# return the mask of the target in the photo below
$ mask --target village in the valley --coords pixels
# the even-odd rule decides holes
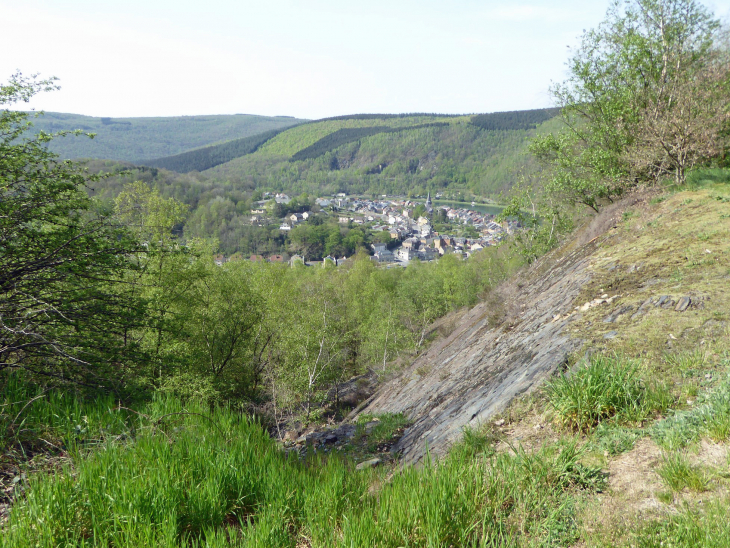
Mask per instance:
[[[312,210],[289,214],[279,220],[270,218],[271,204],[288,205],[292,199],[284,193],[267,193],[251,212],[251,223],[280,223],[279,231],[287,232],[308,221],[314,214],[331,216],[340,224],[352,227],[359,227],[373,234],[389,233],[390,242],[377,242],[370,244],[373,261],[389,266],[407,266],[411,260],[433,261],[446,254],[454,254],[464,259],[485,248],[496,244],[518,226],[514,221],[495,222],[495,216],[489,213],[446,205],[434,205],[429,192],[425,199],[397,197],[364,198],[340,193],[334,196],[316,198]],[[291,256],[275,255],[268,257],[253,254],[249,259],[253,261],[288,262],[293,266],[298,263],[311,265],[332,263],[336,266],[347,258],[328,256],[317,262],[296,254]],[[220,265],[230,259],[218,254],[215,262]],[[434,229],[434,223],[441,227],[441,232]],[[443,227],[449,227],[448,233],[444,232]]]

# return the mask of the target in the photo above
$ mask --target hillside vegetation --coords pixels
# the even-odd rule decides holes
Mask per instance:
[[[730,426],[728,380],[730,376],[730,294],[727,289],[730,276],[730,171],[713,170],[690,173],[691,190],[634,196],[602,219],[608,229],[595,240],[596,249],[588,257],[591,278],[567,310],[555,310],[559,321],[567,321],[569,337],[580,343],[579,349],[544,387],[512,404],[503,414],[492,416],[482,431],[490,436],[497,435],[504,450],[518,443],[537,452],[556,443],[577,443],[582,449],[581,463],[605,470],[607,483],[603,496],[584,495],[575,515],[582,544],[589,546],[724,546],[730,533],[724,515],[729,504]],[[549,264],[559,263],[576,244],[570,241],[565,248],[535,267],[535,276],[550,276]]]
[[[298,193],[329,194],[334,192],[392,194],[421,193],[443,191],[462,192],[467,196],[494,197],[514,184],[518,171],[530,163],[525,154],[528,140],[555,112],[548,110],[522,111],[518,116],[502,118],[500,113],[470,117],[390,117],[375,121],[371,116],[363,119],[351,117],[304,124],[280,133],[253,153],[218,166],[204,173],[211,178],[240,183],[255,188],[268,188]]]
[[[97,135],[94,139],[69,138],[53,140],[50,145],[51,150],[65,159],[90,158],[119,160],[133,162],[178,154],[185,151],[211,144],[250,136],[288,127],[302,122],[295,118],[280,116],[272,117],[246,114],[166,117],[124,118],[94,117],[63,113],[47,112],[34,119],[34,131],[54,132],[79,130]]]
[[[85,166],[60,160],[46,145],[54,136],[30,134],[28,114],[5,107],[0,113],[0,546],[247,546],[292,548],[566,546],[727,547],[730,494],[730,53],[726,30],[709,10],[692,0],[630,0],[612,4],[600,26],[585,33],[568,61],[568,79],[551,90],[561,112],[490,119],[423,115],[345,117],[298,126],[295,140],[284,131],[242,156],[206,171],[178,174],[151,166],[130,170],[140,180],[128,182],[110,159]],[[331,260],[314,265],[218,257],[216,237],[227,233],[233,244],[263,204],[276,218],[318,204],[307,194],[261,203],[264,188],[295,191],[363,188],[375,192],[498,188],[489,165],[511,167],[504,180],[519,180],[499,218],[513,233],[489,246],[398,269],[374,263],[362,249],[341,263]],[[391,233],[365,234],[367,223],[314,213],[289,231],[292,252],[353,252],[377,237],[387,246]],[[16,74],[0,88],[0,104],[13,106],[54,88],[54,82]],[[525,144],[534,161],[518,156]],[[432,219],[451,227],[440,211]],[[411,215],[428,213],[420,203]]]

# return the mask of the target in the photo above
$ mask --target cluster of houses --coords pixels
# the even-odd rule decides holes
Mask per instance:
[[[455,208],[444,206],[434,208],[429,194],[425,203],[406,199],[388,199],[384,196],[379,199],[354,198],[341,193],[334,196],[317,198],[315,202],[323,211],[330,211],[341,224],[367,225],[373,233],[388,232],[393,242],[398,242],[398,246],[377,243],[373,245],[373,260],[382,263],[396,263],[407,264],[410,260],[430,261],[446,254],[456,254],[464,258],[488,246],[494,245],[517,227],[511,222],[496,223],[492,215],[464,208]],[[479,236],[472,238],[450,236],[435,232],[430,221],[436,215],[447,218],[450,223],[471,227]],[[306,221],[311,216],[310,212],[292,213],[281,220],[280,231],[289,231],[299,223]],[[256,203],[257,208],[252,214],[264,214],[263,203],[272,199],[281,204],[289,203],[292,199],[284,193],[265,193],[265,200]],[[426,215],[414,218],[415,209],[421,204],[425,205]],[[336,265],[344,260],[328,256],[322,263],[330,262]],[[304,261],[301,257],[295,256],[288,260],[293,264]],[[285,257],[273,256],[273,262],[286,262]],[[264,260],[259,256],[252,256],[249,260]]]
[[[406,262],[411,260],[430,261],[446,254],[456,254],[467,259],[471,254],[488,246],[494,245],[515,228],[513,224],[506,222],[502,224],[496,223],[491,215],[463,208],[440,207],[434,210],[429,194],[424,205],[429,217],[421,216],[414,220],[414,212],[419,203],[410,200],[396,201],[357,199],[350,202],[347,210],[361,217],[339,214],[339,222],[380,222],[371,228],[373,232],[388,231],[392,239],[401,243],[396,249],[389,249],[385,244],[373,244],[373,259],[381,263]],[[457,237],[435,233],[429,219],[441,209],[450,222],[470,226],[480,234],[474,238]]]

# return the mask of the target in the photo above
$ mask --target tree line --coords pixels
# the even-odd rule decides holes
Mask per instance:
[[[560,110],[557,108],[550,108],[546,109],[539,109],[516,111],[499,112],[475,115],[471,118],[470,123],[484,130],[490,131],[501,130],[522,130],[533,129],[542,123],[558,115]]]

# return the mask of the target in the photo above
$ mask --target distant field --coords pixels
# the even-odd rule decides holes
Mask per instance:
[[[241,114],[230,115],[132,118],[103,118],[61,113],[48,112],[34,120],[36,130],[54,132],[80,129],[85,132],[97,134],[94,139],[70,136],[63,139],[57,139],[52,142],[51,149],[66,159],[85,158],[110,159],[135,162],[179,154],[189,150],[221,142],[248,137],[273,130],[289,127],[303,121],[289,117],[273,117]]]

